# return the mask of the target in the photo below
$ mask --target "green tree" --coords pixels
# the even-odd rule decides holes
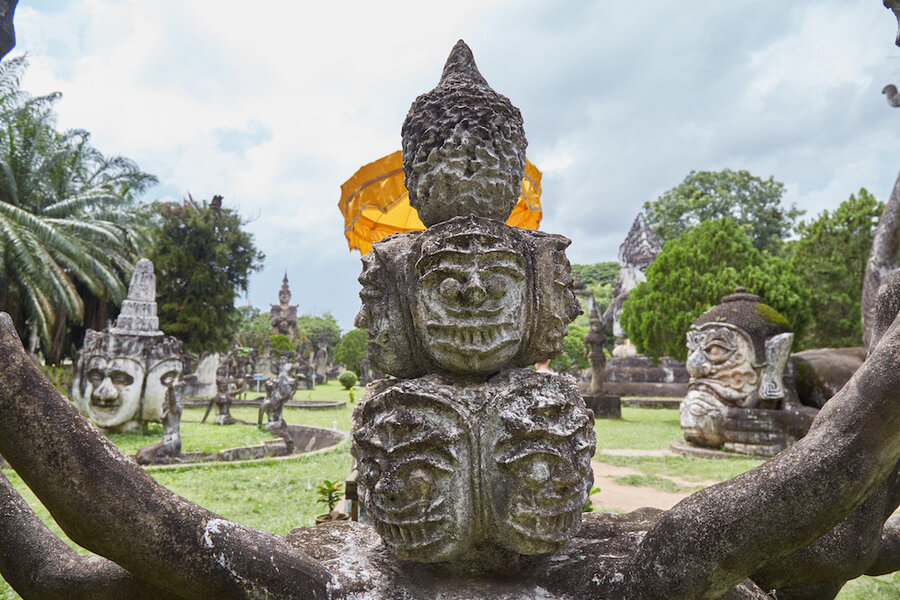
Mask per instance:
[[[262,313],[258,308],[247,306],[237,308],[239,319],[236,334],[236,339],[240,345],[257,349],[257,351],[261,351],[264,344],[269,337],[272,329],[269,312]]]
[[[336,362],[350,371],[358,374],[362,372],[361,363],[365,357],[368,338],[367,331],[360,329],[353,329],[344,334],[340,341],[334,348],[334,357]]]
[[[60,94],[34,98],[20,89],[20,80],[27,63],[22,57],[0,63],[0,276],[0,308],[10,313],[22,333],[27,322],[38,335],[45,355],[51,362],[60,359],[68,325],[84,321],[86,299],[105,313],[106,301],[121,303],[127,290],[127,279],[136,260],[149,244],[149,215],[137,205],[136,198],[157,179],[141,171],[132,161],[122,157],[105,157],[89,144],[89,134],[83,130],[57,131],[53,106]],[[90,324],[105,323],[105,314],[99,314]]]
[[[798,224],[797,231],[801,238],[791,244],[791,262],[798,277],[806,289],[811,290],[810,306],[815,318],[806,329],[800,343],[801,348],[857,346],[862,344],[860,292],[875,229],[884,207],[864,188],[844,202],[832,213],[824,210],[814,221]]]
[[[300,340],[298,344],[304,353],[308,353],[317,349],[320,336],[324,333],[326,337],[328,349],[331,353],[341,338],[341,332],[336,320],[330,312],[326,312],[321,315],[314,315],[308,314],[298,317],[297,322],[298,332]]]
[[[790,233],[796,220],[804,213],[793,205],[787,208],[782,205],[784,185],[770,177],[765,181],[744,170],[736,171],[726,169],[719,172],[691,171],[683,181],[654,201],[644,203],[647,221],[652,226],[663,243],[678,238],[682,233],[704,221],[725,217],[731,217],[749,237],[755,248],[777,254],[781,251],[783,241]]]
[[[552,360],[550,366],[555,371],[560,372],[570,370],[573,366],[579,369],[583,369],[588,367],[588,363],[587,359],[584,355],[583,348],[584,339],[588,332],[588,328],[574,323],[568,325],[569,333],[563,341],[562,353]]]
[[[764,303],[771,305],[788,319],[797,337],[801,337],[810,318],[809,293],[802,285],[788,262],[761,252],[754,248],[749,238],[732,219],[722,218],[701,223],[667,244],[647,270],[647,281],[638,286],[624,303],[620,322],[640,353],[656,357],[667,355],[683,361],[686,357],[685,334],[693,321],[704,312],[719,302],[722,296],[732,293],[737,286],[743,286],[750,292],[759,295]]]
[[[582,281],[586,286],[590,286],[594,284],[604,284],[614,286],[618,278],[620,267],[617,261],[608,261],[588,265],[576,264],[571,265],[571,274],[574,279]]]
[[[221,208],[221,196],[214,197],[212,203],[196,203],[190,196],[182,203],[161,203],[156,205],[159,225],[159,236],[150,256],[156,268],[158,309],[161,329],[183,341],[187,349],[198,353],[204,350],[226,350],[240,325],[240,314],[234,303],[236,296],[247,289],[250,273],[261,268],[264,256],[256,249],[251,235],[242,229],[246,223],[235,210]]]

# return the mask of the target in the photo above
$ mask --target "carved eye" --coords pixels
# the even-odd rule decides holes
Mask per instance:
[[[127,386],[132,384],[134,380],[132,376],[122,371],[115,371],[109,376],[113,384],[119,386]]]
[[[431,475],[422,469],[418,468],[409,473],[409,489],[412,494],[421,498],[426,498],[430,497],[433,487],[433,479]]]
[[[712,342],[705,347],[705,351],[711,360],[715,361],[722,360],[728,353],[730,349],[721,344],[722,343]]]
[[[499,274],[494,274],[489,277],[486,282],[486,291],[489,296],[494,299],[499,299],[503,297],[507,290],[508,282],[506,278]]]
[[[97,369],[92,369],[87,373],[87,377],[90,383],[95,387],[101,383],[104,377],[103,372]]]
[[[171,382],[178,376],[178,372],[174,370],[164,373],[160,379],[162,384],[167,386]]]
[[[533,486],[541,486],[550,480],[551,472],[550,468],[545,459],[534,459],[528,467],[524,475],[525,481]]]
[[[453,278],[449,277],[444,279],[439,286],[439,292],[442,297],[448,300],[457,300],[461,290],[461,285],[459,281]]]

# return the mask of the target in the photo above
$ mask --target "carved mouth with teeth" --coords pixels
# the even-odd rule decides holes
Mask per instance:
[[[582,494],[575,494],[564,501],[556,503],[557,510],[551,512],[547,510],[520,508],[507,519],[507,525],[516,533],[525,538],[527,545],[535,551],[540,553],[556,551],[566,544],[571,537],[577,532],[581,522],[581,509],[584,503],[581,499]]]
[[[373,518],[375,528],[386,545],[392,548],[400,558],[418,560],[436,561],[448,558],[454,553],[455,548],[448,544],[452,541],[447,525],[450,520],[446,517],[441,517],[434,520],[422,521],[392,522]]]
[[[427,329],[431,351],[437,361],[461,370],[488,371],[504,364],[512,358],[518,350],[522,338],[515,324],[509,322],[497,324],[479,324],[457,323],[453,324],[427,323]]]

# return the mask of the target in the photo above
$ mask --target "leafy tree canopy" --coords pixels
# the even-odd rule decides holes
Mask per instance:
[[[573,279],[580,280],[587,286],[595,284],[606,284],[614,287],[617,280],[620,268],[618,262],[611,261],[586,265],[578,264],[571,264],[571,272]]]
[[[862,346],[861,311],[860,307],[862,283],[876,225],[885,206],[864,188],[844,202],[832,213],[824,211],[813,221],[799,224],[797,229],[800,239],[791,243],[791,263],[804,288],[810,290],[810,307],[815,317],[808,326],[800,342],[801,348]]]
[[[263,313],[257,308],[249,306],[237,308],[239,319],[236,334],[236,340],[243,346],[247,346],[261,351],[264,344],[271,334],[271,328],[270,316],[269,312]]]
[[[60,94],[35,98],[20,89],[20,80],[27,65],[23,56],[0,63],[0,255],[0,309],[10,313],[21,333],[28,323],[39,338],[46,357],[52,361],[60,359],[68,323],[82,323],[87,299],[104,313],[106,301],[122,302],[132,266],[149,243],[149,216],[136,202],[136,198],[157,180],[124,157],[106,157],[90,145],[86,130],[57,131],[53,106]],[[90,324],[105,323],[105,314],[100,314]]]
[[[361,329],[353,329],[344,334],[340,341],[334,348],[334,356],[337,363],[343,366],[350,371],[358,374],[362,373],[361,364],[366,354],[366,347],[368,339],[368,335],[366,331]]]
[[[560,372],[567,371],[574,367],[580,369],[588,368],[588,361],[584,354],[583,349],[584,339],[589,330],[587,326],[580,325],[574,322],[568,325],[569,333],[563,341],[562,353],[552,360],[550,366],[555,371]]]
[[[782,205],[784,185],[770,177],[765,181],[744,170],[736,171],[726,169],[719,172],[691,171],[683,181],[654,201],[644,203],[647,221],[652,226],[663,243],[678,238],[682,233],[704,221],[726,217],[732,218],[749,237],[754,247],[777,254],[781,251],[783,241],[791,232],[795,222],[804,212],[792,205],[787,208]]]
[[[242,229],[246,223],[236,211],[221,207],[221,197],[214,197],[212,204],[197,203],[190,197],[182,203],[161,203],[156,205],[159,237],[150,255],[156,269],[158,310],[161,329],[183,341],[187,349],[198,353],[204,350],[226,350],[240,325],[240,313],[233,303],[238,294],[247,289],[250,273],[261,268],[264,256],[254,246],[252,235]]]
[[[694,320],[740,285],[783,314],[799,338],[810,319],[809,292],[802,286],[788,261],[758,251],[739,225],[729,217],[702,222],[667,244],[647,270],[647,281],[638,286],[624,303],[620,322],[640,353],[656,357],[667,355],[683,361],[686,357],[685,334]]]
[[[325,333],[327,341],[327,347],[331,353],[341,338],[341,332],[336,320],[330,312],[326,312],[321,315],[304,314],[298,317],[297,324],[300,340],[300,347],[304,353],[308,353],[317,349],[320,336]]]

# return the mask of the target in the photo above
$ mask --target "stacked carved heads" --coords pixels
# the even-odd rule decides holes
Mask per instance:
[[[785,396],[783,375],[794,336],[786,319],[771,307],[761,302],[759,296],[747,293],[740,286],[734,294],[723,297],[721,303],[700,316],[693,324],[687,334],[688,357],[686,366],[691,377],[688,393],[681,407],[681,422],[687,440],[706,446],[720,446],[724,440],[725,415],[728,407],[774,409]]]
[[[476,547],[500,546],[525,554],[550,552],[563,547],[576,530],[592,479],[589,462],[595,443],[591,418],[573,382],[521,368],[559,354],[568,324],[579,312],[565,251],[570,241],[561,236],[518,229],[505,224],[521,190],[526,145],[520,112],[488,86],[475,65],[470,49],[461,40],[453,49],[438,87],[415,100],[403,126],[403,161],[410,200],[428,229],[387,237],[363,257],[361,308],[356,324],[369,330],[368,358],[374,368],[401,379],[375,381],[354,416],[353,452],[360,466],[359,494],[385,543],[404,559],[440,561],[466,556]]]

